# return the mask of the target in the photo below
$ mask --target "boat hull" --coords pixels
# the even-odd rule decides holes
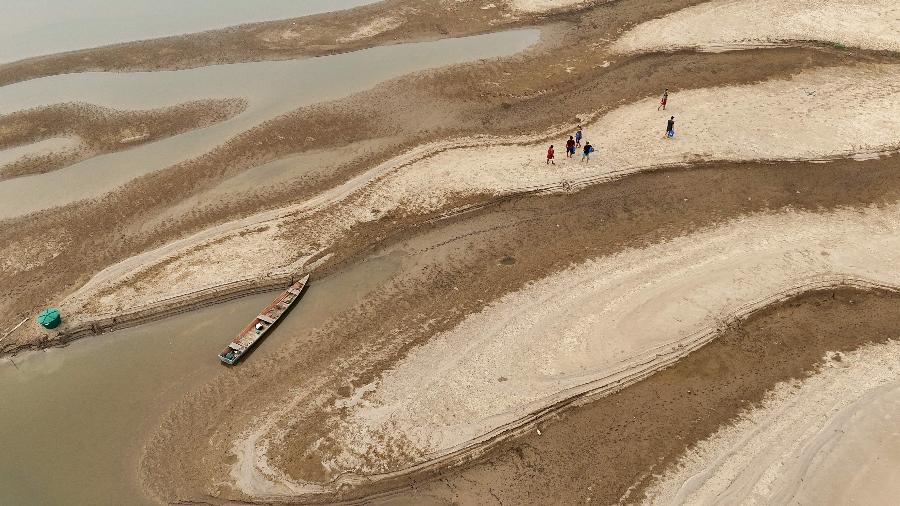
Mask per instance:
[[[279,323],[299,300],[308,283],[310,275],[307,275],[291,285],[257,315],[228,345],[218,356],[221,362],[230,366],[237,364],[247,354]]]

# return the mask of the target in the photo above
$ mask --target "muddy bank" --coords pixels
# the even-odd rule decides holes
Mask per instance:
[[[51,172],[85,159],[102,154],[114,152],[165,138],[230,119],[244,110],[247,104],[243,99],[225,100],[200,100],[160,109],[137,111],[116,110],[85,103],[69,103],[37,108],[0,116],[0,150],[57,137],[74,137],[78,139],[77,146],[42,155],[32,156],[27,154],[0,167],[0,180],[33,174]]]
[[[288,348],[281,353],[290,360],[244,365],[227,383],[211,386],[209,391],[182,404],[148,450],[144,468],[150,485],[167,499],[212,495],[233,498],[245,497],[228,487],[214,484],[229,475],[230,445],[243,431],[225,429],[202,421],[230,419],[235,427],[244,426],[251,418],[287,397],[302,396],[305,408],[290,412],[295,424],[280,427],[287,443],[268,456],[270,462],[294,477],[328,479],[319,455],[308,453],[309,444],[319,436],[320,410],[356,387],[370,383],[414,346],[457,324],[468,314],[483,309],[488,302],[578,262],[682,234],[745,214],[784,208],[817,210],[897,201],[899,187],[895,181],[895,158],[863,162],[750,164],[712,164],[703,168],[663,170],[634,176],[572,194],[505,199],[461,216],[418,227],[417,231],[398,216],[399,228],[389,221],[362,225],[325,265],[323,271],[362,260],[362,255],[399,249],[415,258],[405,264],[400,280],[382,290],[364,306],[319,336],[323,344],[307,345],[299,355]],[[254,377],[251,385],[241,386],[243,415],[221,407],[221,402],[243,378]],[[301,393],[290,393],[292,384],[306,385]],[[192,456],[210,455],[202,466]]]
[[[238,280],[146,305],[132,311],[122,311],[115,316],[81,317],[74,315],[52,332],[41,332],[35,340],[17,340],[3,349],[2,355],[14,355],[26,351],[68,346],[73,342],[87,337],[96,336],[149,323],[257,294],[270,292],[288,287],[297,279],[293,276],[270,276],[257,279]],[[20,331],[26,334],[34,332],[27,328]]]
[[[211,153],[136,180],[100,201],[84,202],[8,221],[0,232],[0,244],[10,245],[4,255],[12,261],[0,276],[12,292],[4,299],[10,326],[41,305],[57,300],[107,265],[177,238],[232,218],[302,200],[334,186],[365,169],[423,142],[489,130],[496,133],[541,131],[584,112],[586,102],[602,109],[655,94],[658,82],[663,79],[685,88],[752,82],[769,77],[788,75],[800,69],[831,65],[846,61],[872,60],[869,56],[800,48],[761,52],[750,51],[731,54],[691,54],[640,56],[594,70],[572,83],[560,84],[558,76],[527,72],[559,57],[555,53],[461,66],[394,81],[374,90],[334,103],[309,107],[246,132]],[[361,137],[380,141],[371,149],[331,173],[309,175],[262,194],[248,193],[245,198],[207,201],[173,214],[169,209],[233,176],[266,162],[311,149],[333,148],[353,142]],[[521,81],[499,94],[490,82],[495,78],[510,82],[518,77]],[[521,87],[550,88],[539,97],[527,97]],[[46,229],[60,232],[49,244],[45,239]],[[76,244],[90,255],[74,255]],[[400,104],[394,99],[400,92],[406,98]],[[21,333],[19,339],[35,338]],[[42,273],[34,283],[37,268]],[[137,227],[138,222],[155,224]]]
[[[425,483],[418,483],[394,496],[376,501],[381,504],[481,504],[489,502],[536,504],[551,502],[608,504],[640,501],[647,485],[687,450],[762,401],[767,392],[781,381],[801,380],[815,374],[829,352],[849,352],[869,343],[881,343],[897,338],[900,319],[896,310],[900,297],[896,292],[839,289],[804,294],[763,310],[735,324],[708,345],[680,360],[677,364],[623,390],[560,414],[558,419],[546,421],[526,437],[506,444],[465,468],[440,472]]]

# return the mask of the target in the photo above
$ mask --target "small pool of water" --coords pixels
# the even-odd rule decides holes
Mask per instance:
[[[0,415],[0,495],[2,504],[49,504],[133,505],[154,502],[143,494],[138,478],[140,454],[148,436],[163,414],[186,392],[231,370],[220,364],[217,355],[224,345],[278,293],[274,292],[241,299],[161,321],[75,342],[66,348],[34,352],[0,363],[0,398],[4,399]],[[290,341],[309,339],[313,329],[356,303],[396,273],[400,266],[400,257],[388,256],[369,260],[337,274],[314,283],[277,328],[245,360],[257,360]]]
[[[4,42],[0,47],[0,62],[7,62],[35,56],[130,41],[202,31],[251,22],[275,20],[346,9],[372,3],[379,0],[132,0],[126,2],[118,0],[4,0],[0,26]]]
[[[221,65],[178,71],[122,73],[89,73],[58,75],[0,87],[0,114],[49,104],[78,101],[122,109],[142,109],[162,107],[204,98],[246,98],[250,102],[247,110],[228,121],[116,153],[96,157],[57,171],[0,182],[0,220],[88,198],[98,197],[136,177],[203,154],[234,136],[268,120],[307,105],[336,99],[371,88],[383,81],[413,72],[436,67],[517,53],[536,43],[540,32],[536,29],[524,29],[476,36],[419,43],[386,46],[320,58]]]

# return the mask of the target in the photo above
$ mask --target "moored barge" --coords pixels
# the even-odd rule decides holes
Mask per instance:
[[[300,298],[301,293],[306,285],[310,276],[306,276],[294,283],[259,313],[257,317],[246,326],[219,355],[220,360],[225,364],[234,365],[257,343],[262,340],[266,334],[290,309]]]

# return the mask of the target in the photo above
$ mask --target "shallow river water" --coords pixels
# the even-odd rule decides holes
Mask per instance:
[[[248,297],[146,325],[78,341],[67,347],[31,353],[0,363],[0,428],[0,504],[73,504],[112,505],[153,503],[152,499],[142,493],[138,477],[140,452],[150,432],[168,408],[188,391],[222,374],[229,374],[229,369],[219,363],[216,353],[276,295],[271,293]],[[308,291],[273,333],[266,338],[246,360],[258,360],[283,344],[308,339],[313,328],[356,303],[395,273],[400,265],[399,257],[389,256],[368,260],[335,275],[312,283]]]
[[[134,178],[204,153],[234,136],[268,120],[303,106],[339,98],[374,87],[380,82],[412,72],[447,65],[512,54],[524,50],[538,40],[539,29],[525,29],[468,37],[380,47],[338,55],[308,59],[220,65],[177,71],[120,73],[86,73],[51,76],[0,87],[0,114],[50,104],[77,101],[123,109],[145,109],[162,107],[204,98],[245,98],[250,102],[247,110],[228,121],[120,152],[96,157],[57,171],[0,182],[0,220],[86,198],[97,197]]]
[[[375,2],[379,0],[130,0],[126,2],[118,0],[3,0],[3,14],[0,18],[0,30],[4,35],[4,42],[0,47],[0,63],[34,56],[129,41],[195,32],[251,22],[282,19],[350,8]]]

